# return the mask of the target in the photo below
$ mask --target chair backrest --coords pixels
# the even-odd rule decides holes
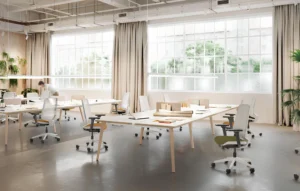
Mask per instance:
[[[164,102],[172,102],[168,94],[163,94],[164,98]]]
[[[16,93],[14,92],[5,92],[3,96],[3,99],[11,98],[15,98],[16,97]]]
[[[82,98],[82,105],[84,113],[84,121],[87,122],[89,121],[89,118],[93,116],[91,110],[88,100],[89,99],[84,98],[83,100]]]
[[[51,98],[56,98],[58,102],[59,101],[66,101],[66,97],[64,96],[51,96]]]
[[[74,100],[81,100],[85,99],[85,96],[83,95],[72,95],[71,97],[71,101]]]
[[[128,110],[129,106],[130,93],[128,92],[127,92],[123,95],[122,100],[121,105],[120,105],[122,109]]]
[[[148,111],[150,110],[150,108],[147,96],[139,96],[139,98],[140,108],[141,112]]]
[[[57,99],[55,98],[48,98],[44,99],[44,100],[42,112],[42,115],[41,115],[43,119],[49,119],[54,120],[56,116],[57,104]]]
[[[42,92],[41,95],[41,99],[51,98],[50,97],[50,91],[46,90]]]
[[[248,104],[250,107],[249,115],[256,118],[256,120],[258,116],[256,115],[254,109],[255,111],[255,107],[256,99],[254,96],[251,100],[243,100],[242,99],[241,104]]]
[[[4,99],[4,103],[7,105],[21,105],[22,101],[22,99],[18,98],[12,98],[8,99]]]
[[[234,128],[237,129],[241,129],[244,131],[240,133],[241,138],[246,138],[247,131],[248,125],[249,116],[250,106],[247,104],[241,104],[237,109],[236,119],[235,121]]]

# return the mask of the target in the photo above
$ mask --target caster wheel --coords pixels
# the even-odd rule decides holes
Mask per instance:
[[[106,145],[108,143],[104,142],[102,143]]]
[[[70,121],[70,119],[67,120]]]
[[[144,136],[141,138],[144,139]]]
[[[94,143],[92,141],[91,146],[94,146]]]
[[[262,136],[262,133],[258,134],[261,136]]]
[[[248,164],[252,165],[251,161],[250,163],[249,161]]]
[[[146,132],[146,135],[149,135],[149,132]]]
[[[230,169],[226,169],[226,173],[227,175],[231,173],[231,170]]]
[[[251,134],[251,132],[249,131],[246,132],[249,134]]]
[[[33,143],[33,139],[30,139],[30,143]]]
[[[56,120],[59,121],[59,119]]]
[[[40,141],[42,138],[43,137],[39,137]]]
[[[56,138],[57,142],[61,141],[60,140],[60,138]]]
[[[298,154],[299,152],[299,150],[295,150],[295,153]]]
[[[41,143],[44,144],[44,140],[41,140]]]
[[[251,147],[251,143],[249,143],[248,145],[249,149]]]
[[[215,163],[211,163],[211,168],[215,168]]]
[[[149,130],[149,128],[146,129]]]
[[[241,148],[241,151],[244,151],[244,148]]]
[[[106,146],[104,147],[107,152],[108,150],[108,146]]]
[[[179,129],[179,131],[182,131],[182,129]]]
[[[156,136],[157,141],[159,138],[159,136]]]
[[[36,127],[39,127],[38,123],[37,125],[36,123]]]
[[[67,118],[66,116],[65,119]]]
[[[91,153],[92,149],[91,151],[91,148],[87,148],[87,152],[90,153]]]
[[[169,132],[168,128],[166,131]]]
[[[28,125],[29,124],[24,124],[24,127],[27,127]]]
[[[160,132],[159,134],[160,138],[162,135]]]
[[[15,123],[15,121],[12,122]]]
[[[255,138],[255,135],[252,135],[252,138]]]
[[[135,137],[138,137],[138,134],[136,132]]]
[[[295,174],[294,173],[294,178],[297,182],[299,178],[299,175]]]
[[[255,170],[254,168],[251,168],[250,171],[251,174],[254,174]]]
[[[238,163],[234,162],[234,166],[238,165],[236,164]]]
[[[76,145],[76,150],[79,150],[80,146],[78,145]]]
[[[228,164],[228,161],[225,161],[224,164]]]

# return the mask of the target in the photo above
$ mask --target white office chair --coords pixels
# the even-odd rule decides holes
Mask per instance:
[[[51,91],[46,90],[42,92],[40,98],[42,100],[46,99],[51,97],[50,92]]]
[[[39,101],[40,99],[39,95],[37,94],[39,93],[33,92],[29,92],[31,93],[27,93],[27,104],[32,102]],[[38,115],[40,119],[41,117],[41,112],[31,112],[29,113],[33,116],[33,120],[30,120],[24,123],[24,127],[27,127],[28,125],[32,123],[32,124],[36,125],[37,121],[37,117]]]
[[[66,113],[70,111],[73,109],[75,109],[75,107],[71,107],[62,109],[64,112],[64,118],[68,121],[70,121],[71,117],[72,116],[70,116]],[[83,95],[72,95],[71,98],[71,102],[74,101],[81,101],[86,98],[85,97],[84,95]],[[75,120],[76,120],[76,117],[72,118]]]
[[[150,106],[148,101],[148,97],[146,96],[139,96],[139,100],[140,108],[141,112],[146,112],[150,110]],[[163,134],[158,131],[154,130],[153,129],[155,128],[151,128],[151,130],[148,126],[147,129],[146,133],[147,137],[148,140],[150,133],[155,133],[156,135],[156,139],[158,140],[162,135]],[[135,137],[138,137],[138,133],[135,133]],[[161,130],[162,129],[156,128],[157,129]],[[143,138],[144,140],[144,135]]]
[[[245,165],[250,169],[250,173],[253,174],[255,171],[251,163],[251,160],[249,159],[237,157],[237,155],[236,150],[248,144],[248,140],[246,136],[247,132],[249,117],[250,106],[245,104],[241,104],[238,108],[236,117],[235,126],[237,127],[228,129],[225,131],[229,131],[234,132],[234,136],[219,136],[215,137],[215,142],[223,148],[230,148],[234,149],[233,156],[234,157],[228,157],[224,159],[214,161],[211,165],[212,168],[215,168],[215,165],[219,163],[223,163],[227,164],[230,162],[229,166],[226,170],[226,174],[230,174],[233,167],[234,168],[235,167],[237,163],[239,163]],[[229,125],[223,124],[219,125],[216,126],[225,126],[229,127]]]
[[[11,105],[19,105],[19,107],[22,103],[22,100],[19,98],[8,98],[4,99],[4,102],[6,106]],[[14,123],[19,120],[19,115],[16,116],[18,117],[13,117],[10,115],[9,114],[8,120],[13,121]],[[6,119],[2,119],[1,122],[2,124],[5,120],[6,122]]]
[[[122,100],[122,101],[120,105],[116,104],[111,104],[113,105],[115,110],[111,111],[116,113],[119,114],[125,114],[129,112],[129,108],[130,94],[131,93],[127,92],[123,95]]]
[[[82,124],[81,125],[84,131],[87,131],[91,133],[91,139],[88,141],[83,145],[76,145],[76,150],[78,150],[83,147],[87,150],[88,153],[95,152],[97,152],[97,149],[95,149],[94,150],[94,146],[97,148],[98,146],[97,147],[98,140],[96,139],[94,139],[94,133],[100,133],[101,129],[101,127],[104,127],[105,131],[107,128],[106,123],[102,123],[98,121],[102,116],[105,116],[105,114],[93,115],[91,112],[90,106],[88,100],[84,98],[82,101],[82,103],[84,114],[84,120]],[[105,142],[103,142],[104,148],[107,152],[108,148],[107,143]]]
[[[48,130],[48,126],[53,126],[54,132],[56,132],[56,128],[55,123],[56,117],[57,103],[57,99],[53,98],[46,98],[44,101],[42,112],[42,119],[38,119],[37,122],[37,126],[46,126],[45,131],[45,133],[33,137],[29,140],[32,144],[33,140],[39,138],[41,141],[41,143],[44,143],[45,139],[50,136],[50,137],[54,137],[57,141],[60,141],[60,137],[55,133],[49,133]]]

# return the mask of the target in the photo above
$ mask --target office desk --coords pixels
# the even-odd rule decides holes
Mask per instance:
[[[169,129],[170,150],[171,156],[171,171],[175,173],[175,160],[174,137],[174,129],[182,126],[187,124],[189,127],[190,140],[191,148],[194,148],[194,140],[192,132],[192,123],[206,118],[210,118],[210,123],[212,130],[213,135],[214,133],[213,116],[235,109],[239,106],[235,105],[222,105],[210,104],[210,108],[202,114],[193,114],[192,118],[174,117],[153,117],[154,111],[145,112],[140,114],[149,116],[149,119],[134,120],[130,119],[129,120],[130,116],[126,115],[122,116],[118,115],[112,115],[101,117],[100,121],[104,123],[113,124],[119,124],[130,125],[134,126],[141,127],[139,138],[139,144],[142,144],[142,139],[144,132],[144,127],[153,127]],[[104,131],[104,127],[100,127],[102,128],[100,132],[99,139],[97,155],[97,161],[99,160],[100,154],[100,150],[102,142]],[[168,123],[161,123],[154,121],[161,119],[179,119],[172,123],[166,124]]]
[[[41,112],[43,107],[43,101],[37,101],[35,102],[30,104],[22,105],[10,105],[3,109],[0,108],[0,114],[5,115],[6,119],[5,124],[5,145],[9,144],[8,143],[8,116],[12,114],[18,114],[19,116],[19,129],[20,131],[23,125],[22,118],[23,120],[23,113],[28,113],[33,112],[31,113],[37,112]],[[57,109],[61,110],[60,111],[60,116],[58,117],[61,117],[61,113],[62,109],[79,107],[81,111],[82,104],[81,101],[58,101]],[[106,99],[89,99],[89,103],[91,106],[107,104],[120,103],[121,101],[122,100]]]

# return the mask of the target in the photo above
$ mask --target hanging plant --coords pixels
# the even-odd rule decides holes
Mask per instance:
[[[19,70],[19,67],[16,65],[9,65],[9,70],[11,74],[18,74]]]
[[[0,60],[0,73],[1,75],[6,73],[7,65],[6,61],[2,60]]]
[[[10,87],[14,87],[18,86],[18,79],[9,79],[9,85]]]
[[[24,66],[27,64],[27,60],[24,58],[20,58],[19,56],[17,57],[18,63],[19,65]]]
[[[9,54],[4,51],[3,53],[2,51],[2,58],[6,60],[10,59],[9,58]]]

